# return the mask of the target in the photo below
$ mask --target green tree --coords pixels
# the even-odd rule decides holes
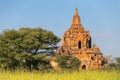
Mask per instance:
[[[63,69],[77,70],[78,70],[80,66],[80,62],[81,63],[79,59],[70,55],[61,55],[57,56],[55,61],[58,63],[58,67],[59,66]]]
[[[4,52],[8,53],[11,52],[23,52],[35,54],[39,53],[39,50],[42,49],[46,48],[50,45],[53,46],[57,44],[60,40],[59,38],[50,31],[45,30],[41,28],[22,28],[17,31],[18,30],[7,30],[2,33],[0,37],[0,52],[3,52],[4,49]]]
[[[118,63],[119,65],[120,63],[120,57],[117,57],[116,60]]]
[[[32,56],[34,57],[34,62],[33,63],[34,67],[33,65],[34,69],[42,70],[46,70],[51,68],[50,63],[49,57],[48,59],[46,55],[48,54],[39,54],[37,55]]]
[[[5,69],[15,69],[19,66],[19,62],[15,57],[14,59],[14,55],[10,54],[12,55],[10,56],[6,54],[0,54],[0,68]]]
[[[10,66],[17,66],[15,67],[21,66],[25,68],[27,68],[31,69],[35,67],[36,66],[35,61],[36,61],[35,56],[40,56],[39,54],[41,50],[47,48],[49,46],[55,46],[60,40],[57,36],[53,34],[53,32],[46,30],[45,30],[41,28],[21,28],[18,30],[7,30],[3,31],[0,35],[0,67],[2,67],[6,68],[6,66],[10,68],[12,67]],[[42,61],[40,62],[41,59],[42,59],[44,64],[44,61],[41,57],[40,61],[39,59],[38,62],[39,64],[42,63]],[[37,67],[38,69],[38,64]],[[46,62],[47,64],[47,61]]]

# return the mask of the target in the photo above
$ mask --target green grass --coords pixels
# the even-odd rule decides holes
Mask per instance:
[[[71,72],[73,71],[69,72],[68,71],[58,72],[53,72],[55,71],[47,72],[42,73],[44,72],[35,71],[31,72],[27,71],[0,71],[0,80],[120,80],[120,70],[84,70],[80,71],[75,71]]]

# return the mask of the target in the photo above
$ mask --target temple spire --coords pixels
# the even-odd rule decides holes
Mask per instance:
[[[72,24],[81,24],[80,18],[78,13],[78,9],[76,7],[74,14],[72,22]]]
[[[76,6],[75,13],[76,14],[78,14],[78,10]]]

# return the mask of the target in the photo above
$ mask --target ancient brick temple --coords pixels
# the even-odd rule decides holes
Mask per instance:
[[[77,7],[76,9],[72,20],[72,24],[68,30],[66,31],[65,32],[62,38],[62,43],[60,47],[58,48],[57,53],[60,54],[69,54],[78,58],[79,58],[79,59],[81,62],[81,67],[82,69],[86,69],[101,68],[103,65],[103,59],[104,59],[103,55],[100,50],[96,45],[97,44],[93,44],[93,46],[91,46],[91,36],[89,31],[84,29],[84,27],[82,26],[80,18],[78,12]]]

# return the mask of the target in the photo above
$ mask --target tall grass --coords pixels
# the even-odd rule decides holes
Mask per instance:
[[[119,71],[117,70],[83,70],[81,71],[75,71],[71,72],[73,71],[69,72],[71,71],[56,72],[52,71],[50,72],[46,72],[32,71],[33,72],[27,71],[0,71],[0,80],[120,80],[120,69]]]

